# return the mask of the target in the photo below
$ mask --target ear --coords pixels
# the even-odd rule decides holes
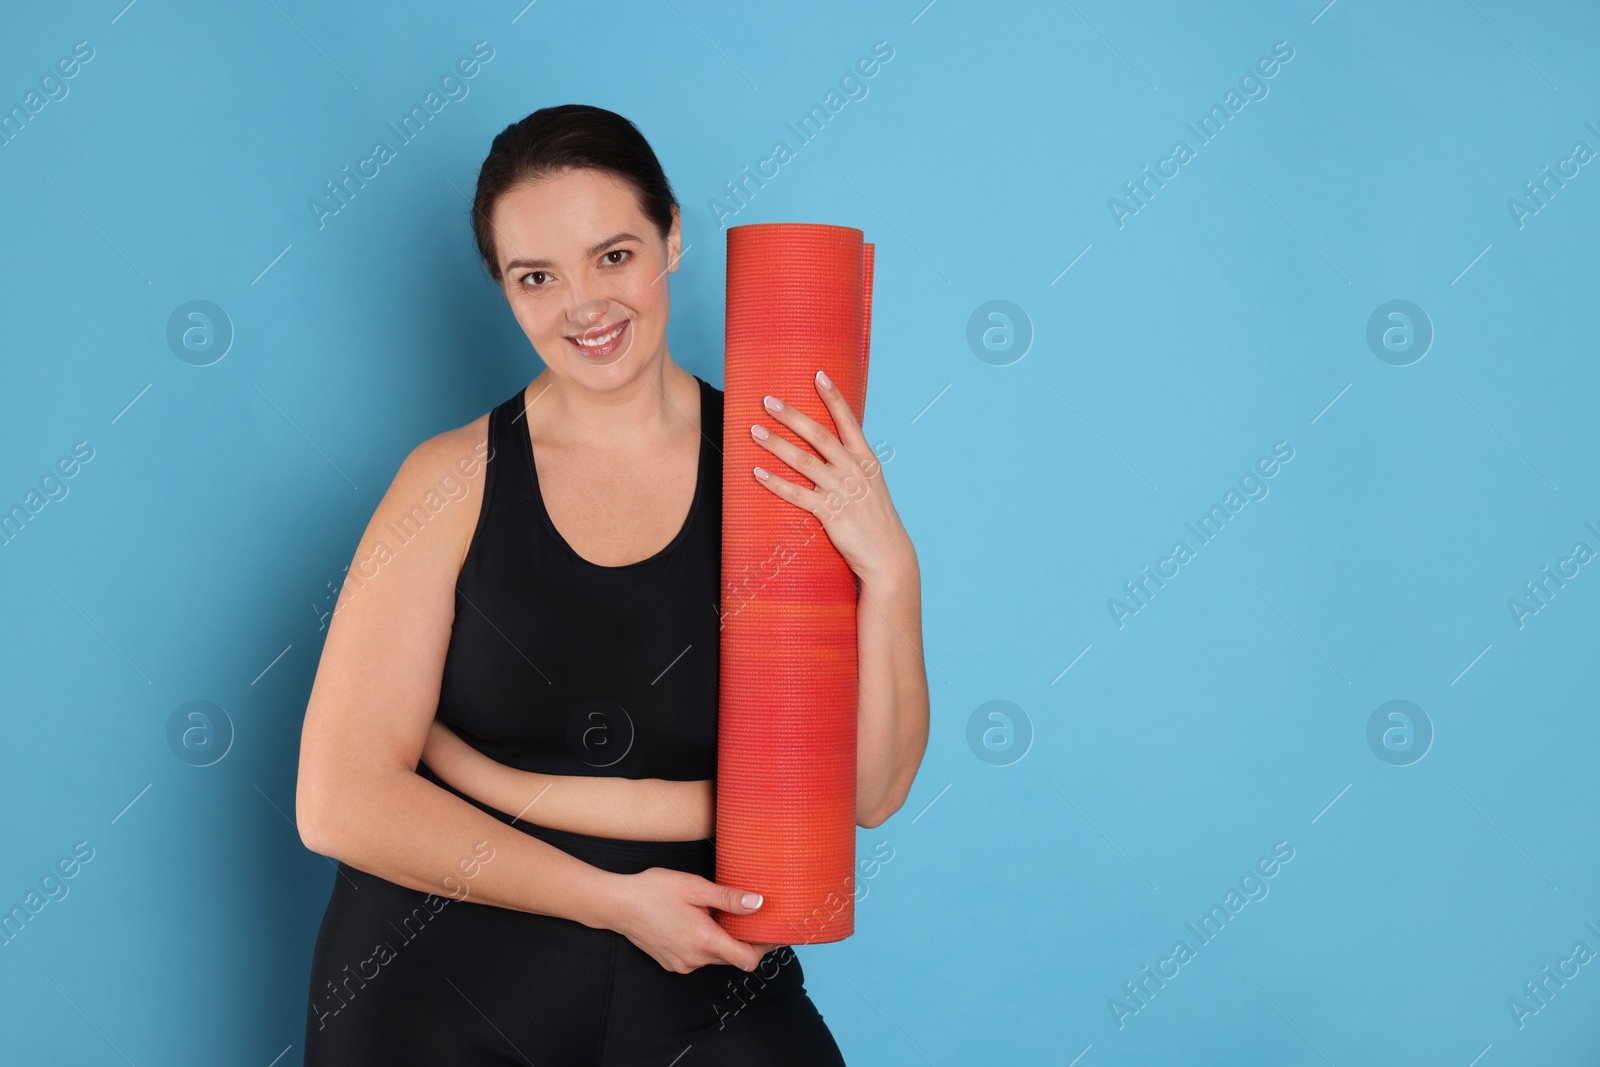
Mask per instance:
[[[675,203],[671,208],[673,220],[667,236],[666,245],[668,260],[667,272],[676,273],[681,257],[682,234],[680,209]]]

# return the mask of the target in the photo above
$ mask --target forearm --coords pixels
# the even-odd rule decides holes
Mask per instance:
[[[857,790],[857,822],[863,826],[876,826],[901,806],[909,792],[926,748],[929,728],[929,698],[923,654],[919,566],[913,553],[905,562],[881,575],[862,579],[857,610],[859,695]]]
[[[433,722],[422,756],[430,769],[451,787],[515,818],[551,828],[597,836],[640,839],[682,839],[687,835],[709,837],[713,834],[714,808],[708,783],[654,779],[630,779],[606,776],[559,775],[528,771],[504,765],[478,751],[442,722]]]
[[[315,850],[377,876],[415,890],[533,913],[564,917],[594,928],[614,929],[622,899],[622,876],[602,870],[499,820],[411,771],[395,770],[370,783],[346,786],[325,807],[314,833]],[[461,861],[479,860],[464,869]]]
[[[471,762],[454,768],[450,776],[433,768],[452,787],[519,820],[560,830],[602,837],[647,840],[680,840],[695,836],[712,837],[715,809],[705,801],[711,792],[700,783],[655,779],[631,779],[607,776],[557,775],[511,768],[473,750]]]

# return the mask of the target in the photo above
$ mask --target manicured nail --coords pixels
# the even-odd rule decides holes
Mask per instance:
[[[832,388],[832,382],[823,370],[819,369],[816,375],[818,381],[824,389]]]
[[[754,476],[763,481],[767,481],[770,477],[770,473],[764,468],[760,466],[753,467]]]
[[[770,434],[764,427],[758,424],[751,425],[751,431],[754,437],[759,440],[765,440],[769,438]]]
[[[748,892],[743,894],[742,899],[742,903],[744,907],[753,909],[760,907],[763,901],[763,895]]]
[[[769,395],[764,398],[764,405],[770,410],[777,412],[783,410],[784,404],[775,397]]]

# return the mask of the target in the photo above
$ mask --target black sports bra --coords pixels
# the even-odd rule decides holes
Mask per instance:
[[[483,507],[456,584],[456,614],[442,677],[437,717],[483,754],[518,769],[556,774],[695,780],[715,777],[719,671],[723,392],[696,376],[700,386],[701,434],[697,483],[687,520],[674,538],[651,558],[620,566],[597,565],[579,556],[555,528],[541,498],[521,389],[490,412]]]

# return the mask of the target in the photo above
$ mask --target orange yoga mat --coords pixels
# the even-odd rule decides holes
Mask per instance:
[[[735,226],[728,230],[719,722],[716,803],[716,881],[764,893],[763,906],[753,915],[714,914],[731,935],[750,942],[785,945],[840,941],[854,932],[858,680],[855,576],[814,515],[781,498],[752,476],[757,464],[809,490],[814,484],[752,439],[749,426],[758,422],[802,449],[815,450],[762,405],[770,393],[840,435],[813,382],[816,370],[825,370],[860,419],[865,405],[874,247],[857,228],[820,224],[766,223]]]

